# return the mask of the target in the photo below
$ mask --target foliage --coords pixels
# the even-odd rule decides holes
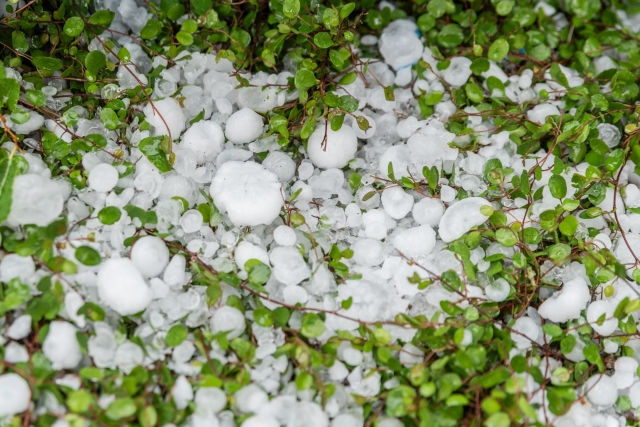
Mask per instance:
[[[635,355],[629,341],[636,333],[637,299],[623,299],[614,315],[624,333],[604,339],[582,320],[543,325],[545,339],[531,343],[527,358],[510,353],[518,344],[514,323],[559,286],[554,271],[575,261],[585,266],[593,294],[613,294],[612,280],[640,282],[639,270],[627,270],[608,249],[597,250],[592,241],[601,230],[583,226],[583,218],[603,222],[616,232],[621,229],[616,207],[602,208],[605,197],[625,191],[619,182],[626,165],[640,164],[639,112],[637,108],[640,53],[637,34],[623,28],[615,10],[637,11],[618,1],[580,0],[547,2],[564,13],[570,24],[561,29],[529,0],[472,1],[430,0],[400,1],[397,9],[378,9],[374,1],[254,0],[237,2],[164,0],[147,4],[153,16],[132,40],[150,55],[174,64],[183,53],[212,52],[233,63],[238,86],[250,85],[239,71],[292,71],[285,88],[292,100],[268,114],[269,128],[282,148],[297,158],[316,124],[325,118],[335,131],[358,108],[358,100],[335,92],[360,77],[369,82],[376,78],[367,68],[379,55],[375,47],[358,45],[361,35],[376,35],[392,21],[412,16],[443,71],[455,55],[471,58],[473,75],[463,87],[447,88],[458,110],[445,126],[466,143],[459,149],[475,153],[483,147],[483,137],[468,127],[467,119],[474,114],[490,120],[498,130],[508,132],[517,153],[533,161],[520,174],[492,160],[484,166],[485,197],[494,201],[523,199],[529,207],[547,191],[562,204],[540,213],[539,229],[510,219],[512,206],[489,212],[489,222],[448,245],[462,265],[463,275],[450,270],[432,281],[413,280],[422,290],[438,281],[459,294],[463,304],[441,303],[441,312],[431,317],[398,315],[391,325],[418,330],[410,344],[422,354],[420,363],[405,363],[406,342],[391,339],[388,324],[361,322],[356,333],[339,331],[322,346],[317,339],[326,332],[326,318],[339,312],[283,304],[271,310],[264,302],[270,267],[256,260],[248,261],[244,275],[238,269],[216,270],[177,242],[169,246],[189,258],[193,286],[205,286],[208,306],[222,303],[222,288],[231,287],[241,295],[223,299],[226,305],[253,311],[252,318],[261,327],[281,327],[286,339],[273,356],[291,360],[295,385],[326,402],[335,390],[320,372],[334,364],[342,342],[369,355],[384,386],[376,396],[354,396],[369,426],[384,415],[399,417],[406,426],[483,426],[535,425],[540,405],[523,390],[525,372],[546,390],[552,414],[562,416],[577,400],[576,388],[593,374],[610,370],[617,357]],[[96,36],[107,33],[115,14],[80,0],[33,0],[17,12],[0,18],[3,68],[0,72],[0,111],[3,124],[26,122],[28,110],[37,112],[66,127],[78,122],[77,106],[118,135],[117,144],[110,144],[102,134],[74,135],[70,142],[43,127],[37,147],[52,175],[67,180],[77,189],[86,188],[88,175],[81,160],[89,153],[107,153],[124,179],[134,171],[122,155],[132,145],[130,128],[149,129],[141,113],[164,66],[147,73],[148,85],[115,93],[116,68],[128,63],[130,52],[113,38],[97,41]],[[33,317],[33,331],[26,339],[29,362],[0,364],[0,372],[16,372],[30,380],[34,402],[48,394],[69,410],[65,418],[71,425],[139,425],[146,427],[183,423],[194,412],[193,404],[179,410],[169,393],[176,380],[169,357],[148,370],[138,366],[129,371],[85,366],[79,372],[79,389],[68,387],[43,355],[42,346],[49,323],[63,313],[65,276],[100,263],[100,253],[88,245],[73,246],[73,255],[61,255],[73,224],[64,216],[47,226],[0,227],[2,253],[32,257],[44,276],[35,289],[15,279],[0,285],[0,313],[9,317],[20,307]],[[178,323],[166,332],[165,345],[174,349],[191,336],[204,360],[193,385],[222,388],[229,396],[251,381],[250,368],[256,364],[256,341],[248,333],[229,341],[226,335]],[[563,113],[534,124],[525,113],[545,99],[513,103],[505,94],[504,82],[483,75],[489,68],[489,60],[496,61],[510,76],[531,69],[535,83],[543,81],[545,73],[565,88],[545,94],[565,100]],[[28,171],[20,152],[32,148],[26,137],[3,126],[4,149],[0,153],[0,222],[9,216],[14,178]],[[443,178],[456,178],[438,168],[425,169],[422,176],[396,178],[391,164],[388,183],[440,198]],[[155,232],[156,212],[131,206],[107,206],[92,215],[105,225],[117,223],[125,212],[137,221],[137,231]],[[173,169],[172,141],[162,136],[140,140],[138,148],[160,172]],[[504,278],[512,286],[508,299],[498,304],[468,297],[471,282],[490,283]],[[354,252],[331,244],[321,259],[338,281],[358,278],[346,263]],[[417,116],[431,117],[445,92],[417,93],[412,104]],[[57,419],[52,413],[25,414],[10,421],[11,425],[51,426]],[[614,48],[626,58],[617,68],[598,73],[594,60]],[[122,317],[117,335],[147,349],[135,332],[136,318]],[[612,124],[624,135],[620,144],[611,148],[600,139],[598,124]],[[213,228],[223,220],[210,199],[196,207]],[[498,244],[501,250],[484,258],[482,271],[470,261],[471,251]],[[77,312],[96,322],[105,319],[104,308],[89,301]],[[540,361],[551,356],[563,364],[551,377],[541,370]],[[305,218],[291,207],[284,214],[288,223],[304,231]],[[211,346],[233,354],[234,363],[222,363],[208,354]],[[576,69],[585,83],[572,86],[560,65]],[[627,416],[629,426],[638,424],[624,398],[617,403],[618,412]],[[590,165],[567,182],[565,173],[584,160]],[[47,96],[40,90],[51,83],[62,91],[63,97]],[[354,192],[364,186],[357,170],[348,179]],[[93,330],[84,330],[77,335],[84,352]],[[420,76],[432,67],[423,59],[412,68]],[[566,358],[579,345],[584,348],[582,362]],[[551,163],[534,155],[542,148],[555,157]],[[619,347],[613,354],[604,353],[605,340]],[[385,184],[377,182],[367,198],[383,190]],[[387,100],[396,99],[391,85],[383,91]],[[114,396],[108,405],[99,404],[99,397]],[[370,127],[366,119],[357,118],[361,130]],[[352,301],[345,298],[340,307],[348,311]],[[458,185],[458,198],[471,195]],[[298,318],[298,331],[288,320]],[[133,245],[135,235],[123,243]]]

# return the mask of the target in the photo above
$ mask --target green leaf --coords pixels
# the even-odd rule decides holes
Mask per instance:
[[[111,403],[108,407],[105,414],[110,420],[116,421],[124,419],[132,416],[136,414],[137,408],[134,400],[130,398],[118,398]]]
[[[297,89],[301,91],[305,91],[310,88],[316,85],[317,81],[313,72],[305,69],[297,70],[295,77],[294,82]]]
[[[565,197],[567,193],[567,188],[566,181],[564,177],[560,175],[552,175],[549,181],[548,186],[552,196],[558,199],[561,199]]]
[[[103,124],[107,129],[112,130],[116,129],[118,127],[119,121],[118,117],[114,110],[106,107],[101,110],[100,115],[100,119]]]
[[[23,54],[27,52],[29,47],[26,37],[23,32],[16,30],[12,32],[12,45],[15,50],[19,53],[23,53]]]
[[[194,40],[193,36],[190,34],[184,31],[180,31],[176,34],[176,38],[182,46],[189,46],[193,44]]]
[[[82,19],[78,17],[72,17],[67,19],[64,25],[63,30],[65,34],[71,37],[75,37],[79,35],[83,32],[84,27],[84,23]]]
[[[330,47],[333,46],[333,41],[330,33],[326,32],[318,32],[314,37],[314,43],[319,47],[325,49]]]
[[[118,207],[114,206],[108,206],[101,209],[98,214],[98,218],[100,222],[106,225],[111,225],[119,221],[122,215],[121,211]]]
[[[449,24],[444,26],[438,35],[437,40],[440,45],[446,48],[454,48],[460,45],[464,39],[464,35],[459,25],[455,24]]]
[[[244,267],[248,274],[248,279],[251,284],[258,285],[262,285],[266,283],[269,279],[271,275],[271,270],[269,266],[260,261],[256,259],[250,259],[245,263]]]
[[[488,59],[498,62],[502,61],[505,58],[509,51],[509,43],[504,39],[501,38],[494,41],[491,45],[488,51]]]
[[[0,157],[0,224],[8,218],[12,202],[13,189],[13,185],[15,177],[27,172],[29,168],[29,164],[23,156],[12,156]]]
[[[387,396],[385,407],[387,415],[394,417],[402,417],[408,414],[410,410],[409,408],[414,406],[417,395],[415,389],[406,385],[400,385],[389,392]]]
[[[149,19],[141,31],[140,34],[143,39],[151,39],[159,35],[162,30],[163,26],[161,22],[155,19]]]
[[[560,261],[568,257],[571,253],[571,246],[563,243],[558,243],[553,245],[548,248],[549,258],[555,261]]]
[[[145,407],[139,412],[138,419],[141,427],[155,427],[158,422],[158,415],[157,410],[152,406],[150,405]]]
[[[574,235],[578,229],[579,223],[577,219],[571,215],[567,215],[559,225],[559,229],[562,234],[570,237]]]
[[[107,9],[103,10],[100,10],[94,13],[89,19],[90,24],[106,27],[109,27],[115,16],[115,13]]]
[[[63,68],[63,64],[61,60],[57,58],[43,56],[39,56],[32,59],[34,64],[39,70],[47,72],[51,75],[50,73],[52,73]]]
[[[562,85],[568,89],[569,85],[567,78],[557,63],[553,63],[550,68],[550,74],[553,80],[554,80]]]
[[[83,264],[89,266],[95,266],[101,264],[101,257],[98,251],[89,246],[81,246],[75,250],[75,255],[76,259]]]
[[[100,70],[106,68],[106,59],[105,54],[98,50],[95,50],[90,52],[85,58],[85,65],[91,74],[97,75]]]
[[[179,345],[187,338],[188,334],[188,330],[184,325],[180,324],[176,324],[169,329],[165,338],[165,343],[170,347],[175,347]]]
[[[435,19],[439,18],[443,16],[447,10],[447,0],[430,0],[427,6],[427,10]]]
[[[543,326],[542,328],[544,333],[552,337],[558,337],[562,335],[563,331],[559,326],[549,323],[544,325]]]
[[[15,79],[6,78],[4,79],[0,79],[0,107],[5,106],[10,111],[16,110],[15,109],[20,96],[20,87],[18,83]]]
[[[300,1],[298,0],[284,0],[283,7],[283,13],[286,17],[290,18],[294,18],[300,11]]]
[[[46,105],[46,97],[41,91],[31,90],[27,90],[25,94],[27,101],[38,107],[42,107]]]
[[[489,70],[490,66],[490,61],[486,58],[480,57],[475,59],[474,59],[470,67],[471,70],[474,75],[478,76],[483,73]]]
[[[161,147],[162,141],[168,137],[160,136],[156,136],[154,137],[148,137],[143,139],[138,146],[139,149],[152,164],[162,172],[168,172],[172,170],[172,168],[165,153]]]
[[[302,320],[302,324],[301,331],[302,335],[308,338],[316,338],[322,335],[325,330],[325,326],[323,322],[320,318],[316,313],[307,313]]]

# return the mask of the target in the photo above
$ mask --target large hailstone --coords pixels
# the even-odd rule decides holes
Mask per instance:
[[[463,236],[474,227],[482,224],[489,218],[480,210],[485,206],[491,206],[487,200],[477,197],[471,197],[462,200],[450,206],[445,212],[440,220],[438,233],[443,241],[449,243]]]
[[[182,138],[181,147],[191,149],[196,155],[196,160],[198,164],[214,161],[218,154],[222,151],[224,142],[224,135],[221,127],[218,123],[211,121],[201,121],[193,124],[185,133]]]
[[[165,243],[163,240],[155,236],[145,236],[135,241],[131,253],[131,260],[139,272],[147,278],[159,276],[168,264],[170,255]]]
[[[540,316],[553,322],[560,323],[579,318],[581,311],[585,309],[591,298],[588,286],[583,277],[576,277],[563,285],[562,290],[557,292],[541,304],[538,310]]]
[[[14,373],[8,373],[0,376],[0,419],[8,416],[12,416],[26,411],[29,407],[31,399],[31,391],[27,381],[20,376]]]
[[[424,50],[424,46],[420,39],[417,25],[413,22],[406,19],[392,21],[383,31],[378,42],[380,52],[388,65],[397,70],[417,63],[420,59]]]
[[[210,322],[211,329],[214,334],[225,332],[228,339],[231,340],[240,336],[244,331],[246,327],[245,317],[241,311],[234,307],[228,306],[223,306],[215,310]]]
[[[32,224],[40,226],[48,225],[62,213],[64,203],[64,199],[61,191],[61,187],[51,180],[35,174],[24,174],[16,177],[13,184],[13,194],[10,213],[8,219],[11,224],[19,225]]]
[[[330,126],[325,126],[324,121],[317,125],[315,130],[308,139],[307,149],[309,158],[314,165],[322,169],[336,168],[340,169],[347,165],[350,160],[353,159],[357,150],[357,138],[355,132],[351,127],[343,125],[338,131],[333,131]]]
[[[178,139],[185,127],[185,117],[182,108],[176,99],[170,98],[166,98],[161,100],[153,101],[153,107],[150,102],[144,107],[143,112],[145,114],[146,120],[154,129],[155,135],[169,135],[170,130],[172,140]]]
[[[99,299],[113,310],[122,316],[131,315],[144,310],[151,302],[153,297],[153,293],[138,270],[130,259],[126,258],[119,259],[110,259],[102,264],[97,276],[97,284]]]
[[[605,408],[614,404],[618,397],[618,391],[614,380],[606,374],[595,374],[587,380],[583,387],[587,398],[591,404],[597,407]]]
[[[73,369],[77,367],[82,358],[82,353],[76,337],[77,328],[68,322],[60,321],[54,321],[50,323],[49,331],[43,343],[42,348],[43,353],[51,363],[53,369]]]
[[[236,144],[245,144],[253,141],[262,135],[263,131],[263,118],[253,110],[245,107],[230,116],[226,123],[225,134],[228,140]]]
[[[218,209],[223,213],[227,213],[234,226],[247,226],[268,225],[277,218],[283,205],[283,197],[281,193],[281,186],[276,175],[254,162],[229,161],[223,164],[218,170],[211,184],[210,193]]]

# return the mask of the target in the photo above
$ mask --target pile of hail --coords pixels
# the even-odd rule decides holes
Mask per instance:
[[[236,2],[201,0],[0,0],[0,403],[0,424],[15,427],[177,427],[507,427],[511,426],[620,427],[640,423],[640,268],[640,119],[638,75],[640,64],[640,9],[618,0],[423,0],[399,1],[248,0]]]

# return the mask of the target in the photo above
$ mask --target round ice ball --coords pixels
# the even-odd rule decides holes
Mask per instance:
[[[169,252],[164,241],[156,236],[146,236],[139,239],[135,242],[131,251],[131,260],[139,272],[146,277],[156,277],[161,274],[169,262]]]
[[[88,179],[90,188],[96,191],[105,193],[111,191],[117,184],[119,177],[117,169],[110,164],[106,163],[101,163],[91,169]]]
[[[333,131],[330,127],[320,122],[308,140],[307,149],[310,161],[317,167],[323,169],[336,168],[340,169],[347,165],[350,160],[354,158],[357,147],[357,138],[355,132],[351,127],[343,125],[338,131]]]
[[[253,141],[263,134],[263,118],[253,110],[245,107],[230,116],[226,124],[225,135],[229,141],[238,144],[248,143]]]

